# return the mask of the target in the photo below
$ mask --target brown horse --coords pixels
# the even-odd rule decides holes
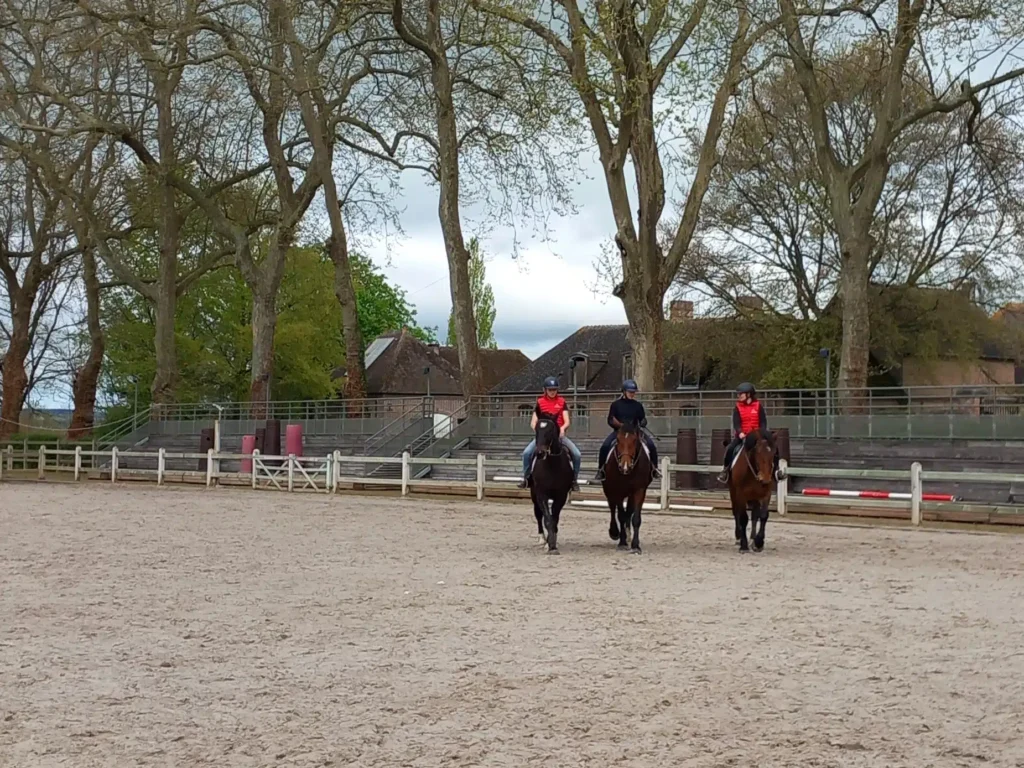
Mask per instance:
[[[733,462],[729,482],[730,499],[735,521],[735,534],[740,553],[749,551],[747,532],[748,508],[750,512],[752,548],[756,553],[764,550],[765,528],[769,515],[768,507],[772,492],[776,447],[773,435],[769,432],[754,431],[747,435],[737,452],[737,456]]]
[[[639,426],[631,422],[624,422],[617,431],[614,449],[609,454],[605,467],[605,479],[601,482],[611,513],[609,535],[612,540],[618,539],[618,549],[627,549],[627,535],[631,524],[633,535],[630,546],[633,554],[641,554],[639,531],[642,520],[642,509],[648,487],[652,480],[652,469],[650,457],[644,448]]]

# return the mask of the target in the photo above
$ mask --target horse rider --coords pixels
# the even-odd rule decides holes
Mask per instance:
[[[531,430],[535,432],[540,417],[555,420],[559,427],[561,442],[571,452],[574,472],[572,490],[579,492],[578,480],[582,458],[579,450],[565,434],[570,424],[570,416],[565,399],[559,393],[559,385],[557,377],[547,377],[544,382],[544,393],[538,397],[531,421]],[[523,469],[523,478],[518,485],[519,489],[527,487],[536,448],[536,440],[534,437],[522,453]]]
[[[607,437],[601,446],[599,451],[598,470],[594,480],[599,482],[605,480],[605,465],[610,451],[616,440],[616,433],[623,423],[629,421],[634,423],[641,427],[646,427],[647,420],[643,404],[635,399],[638,391],[638,386],[634,380],[630,379],[623,382],[622,387],[622,396],[611,404],[607,420],[608,425],[612,428],[613,432]],[[641,432],[642,437],[649,451],[654,479],[662,476],[658,467],[657,448],[652,438],[645,432]]]
[[[755,386],[749,382],[743,382],[736,389],[737,401],[732,414],[732,422],[733,438],[726,451],[723,470],[717,477],[718,481],[724,483],[728,482],[732,462],[737,451],[748,434],[756,430],[763,432],[767,431],[767,420],[765,411],[757,397]],[[777,451],[774,457],[774,473],[777,480],[781,480],[784,476],[779,467],[779,456]]]

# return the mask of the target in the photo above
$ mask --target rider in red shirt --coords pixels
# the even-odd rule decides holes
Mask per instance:
[[[753,431],[767,431],[767,421],[765,411],[757,397],[754,385],[748,382],[744,382],[737,387],[737,402],[733,412],[732,419],[733,439],[726,451],[723,471],[717,477],[718,481],[724,483],[728,481],[730,468],[737,449],[741,446],[746,436]],[[775,475],[780,481],[783,477],[778,466],[779,454],[775,455]]]
[[[531,420],[531,430],[536,430],[539,419],[545,417],[555,420],[560,429],[561,442],[572,454],[574,473],[572,490],[579,492],[578,479],[582,458],[579,450],[565,434],[570,422],[568,407],[564,397],[559,394],[559,385],[557,377],[547,377],[544,382],[544,392],[537,400]],[[529,443],[522,456],[523,462],[523,478],[519,484],[520,489],[527,487],[536,448],[536,439]]]

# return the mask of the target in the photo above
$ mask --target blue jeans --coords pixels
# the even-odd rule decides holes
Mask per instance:
[[[572,455],[574,471],[574,477],[578,479],[582,458],[579,450],[570,439],[564,436],[561,439],[563,445],[568,448]],[[536,442],[534,438],[528,445],[522,454],[523,466],[523,472],[524,478],[529,472],[536,449]]]

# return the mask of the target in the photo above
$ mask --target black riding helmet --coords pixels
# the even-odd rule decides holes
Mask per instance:
[[[736,394],[748,394],[752,396],[752,397],[756,397],[756,388],[752,383],[748,382],[742,382],[736,389]]]
[[[557,377],[549,376],[544,380],[543,389],[559,389],[559,383]]]

